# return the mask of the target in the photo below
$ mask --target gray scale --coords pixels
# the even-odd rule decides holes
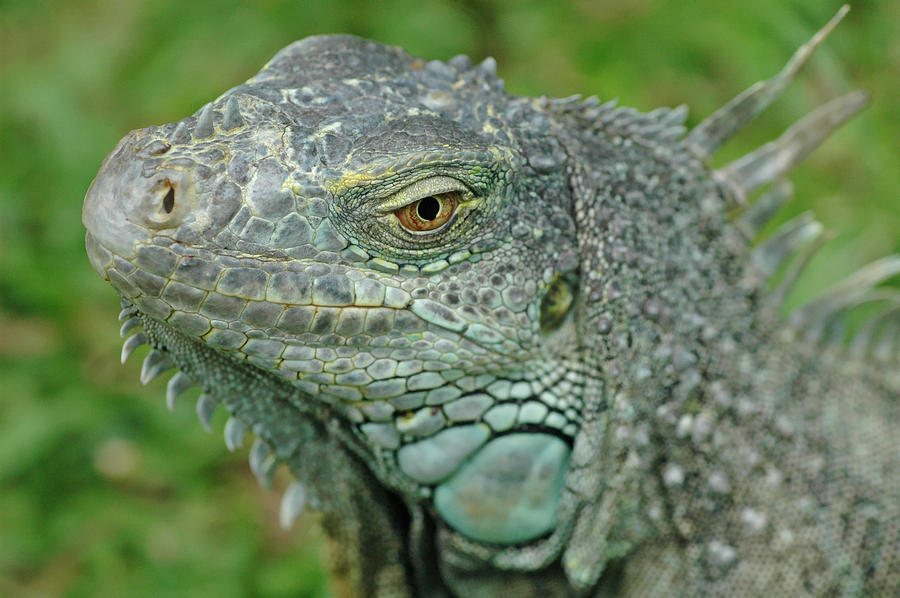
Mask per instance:
[[[546,405],[545,405],[539,401],[528,401],[519,408],[519,423],[524,424],[538,424],[542,422],[547,415],[548,410]]]
[[[474,424],[446,429],[424,440],[401,447],[397,452],[398,464],[401,470],[412,479],[422,484],[433,484],[441,481],[452,473],[480,446],[490,437],[490,430],[485,424]]]
[[[465,396],[443,406],[443,413],[452,421],[470,421],[477,420],[490,407],[495,403],[495,400],[487,394],[480,393]]]
[[[511,428],[516,423],[519,407],[516,403],[503,403],[493,407],[484,414],[483,419],[495,432],[502,432]]]
[[[426,407],[414,412],[394,419],[394,425],[399,433],[411,436],[429,436],[444,428],[447,422],[447,419],[441,410],[430,407]]]

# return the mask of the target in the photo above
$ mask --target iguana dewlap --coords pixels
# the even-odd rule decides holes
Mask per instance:
[[[131,131],[105,160],[84,201],[90,262],[123,299],[123,360],[142,343],[151,344],[141,375],[144,382],[175,366],[167,391],[169,407],[192,384],[202,388],[196,411],[206,427],[218,404],[231,413],[224,435],[232,450],[252,431],[250,464],[263,484],[283,462],[297,479],[281,505],[286,526],[307,503],[323,512],[341,593],[353,596],[893,596],[900,594],[899,298],[876,285],[900,272],[900,255],[877,261],[785,320],[777,313],[781,300],[818,244],[822,226],[803,214],[759,244],[753,238],[791,193],[783,176],[833,130],[867,103],[856,91],[830,102],[757,151],[715,171],[707,160],[721,144],[774,100],[844,13],[844,9],[773,78],[752,87],[687,133],[684,107],[645,113],[594,100],[517,97],[506,93],[491,58],[475,67],[462,55],[446,62],[416,59],[402,50],[349,36],[317,36],[288,45],[255,76],[177,123]],[[883,307],[846,343],[843,317],[863,302]],[[765,194],[748,207],[748,197],[762,187]]]

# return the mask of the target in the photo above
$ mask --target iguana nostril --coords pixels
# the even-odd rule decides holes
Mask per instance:
[[[169,187],[167,192],[163,199],[163,208],[166,213],[170,214],[174,208],[175,194],[174,187]]]
[[[130,216],[134,218],[144,226],[153,229],[176,228],[182,224],[185,213],[186,204],[190,204],[192,195],[190,176],[166,169],[166,172],[157,172],[157,178],[153,178],[144,185],[132,188],[135,198],[135,202]]]

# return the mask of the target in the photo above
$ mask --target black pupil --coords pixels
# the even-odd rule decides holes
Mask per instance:
[[[171,213],[174,207],[174,200],[175,198],[174,193],[174,189],[170,187],[163,200],[163,207],[166,213]]]
[[[440,212],[440,203],[434,196],[429,196],[419,201],[416,208],[418,217],[423,220],[428,221],[434,220]]]

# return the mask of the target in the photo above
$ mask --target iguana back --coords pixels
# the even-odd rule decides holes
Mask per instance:
[[[686,134],[683,107],[644,113],[595,100],[523,98],[506,93],[490,58],[474,68],[466,57],[427,62],[394,48],[348,36],[316,36],[285,47],[257,75],[178,123],[132,131],[106,159],[84,202],[90,262],[123,297],[123,360],[142,343],[151,343],[141,380],[178,367],[166,390],[169,406],[192,383],[204,389],[196,408],[205,426],[218,404],[230,411],[225,443],[236,449],[248,429],[256,435],[249,463],[263,484],[285,462],[297,480],[282,501],[282,522],[289,525],[306,503],[322,511],[342,596],[890,596],[900,592],[900,439],[897,329],[900,299],[876,285],[900,272],[900,255],[876,262],[785,319],[778,313],[783,298],[820,242],[822,226],[803,214],[758,244],[756,234],[791,194],[785,174],[868,100],[858,91],[828,103],[768,145],[718,170],[707,165],[712,152],[774,100],[844,13],[843,9],[775,78],[755,85]],[[847,314],[864,302],[880,308],[848,342],[843,328]]]

